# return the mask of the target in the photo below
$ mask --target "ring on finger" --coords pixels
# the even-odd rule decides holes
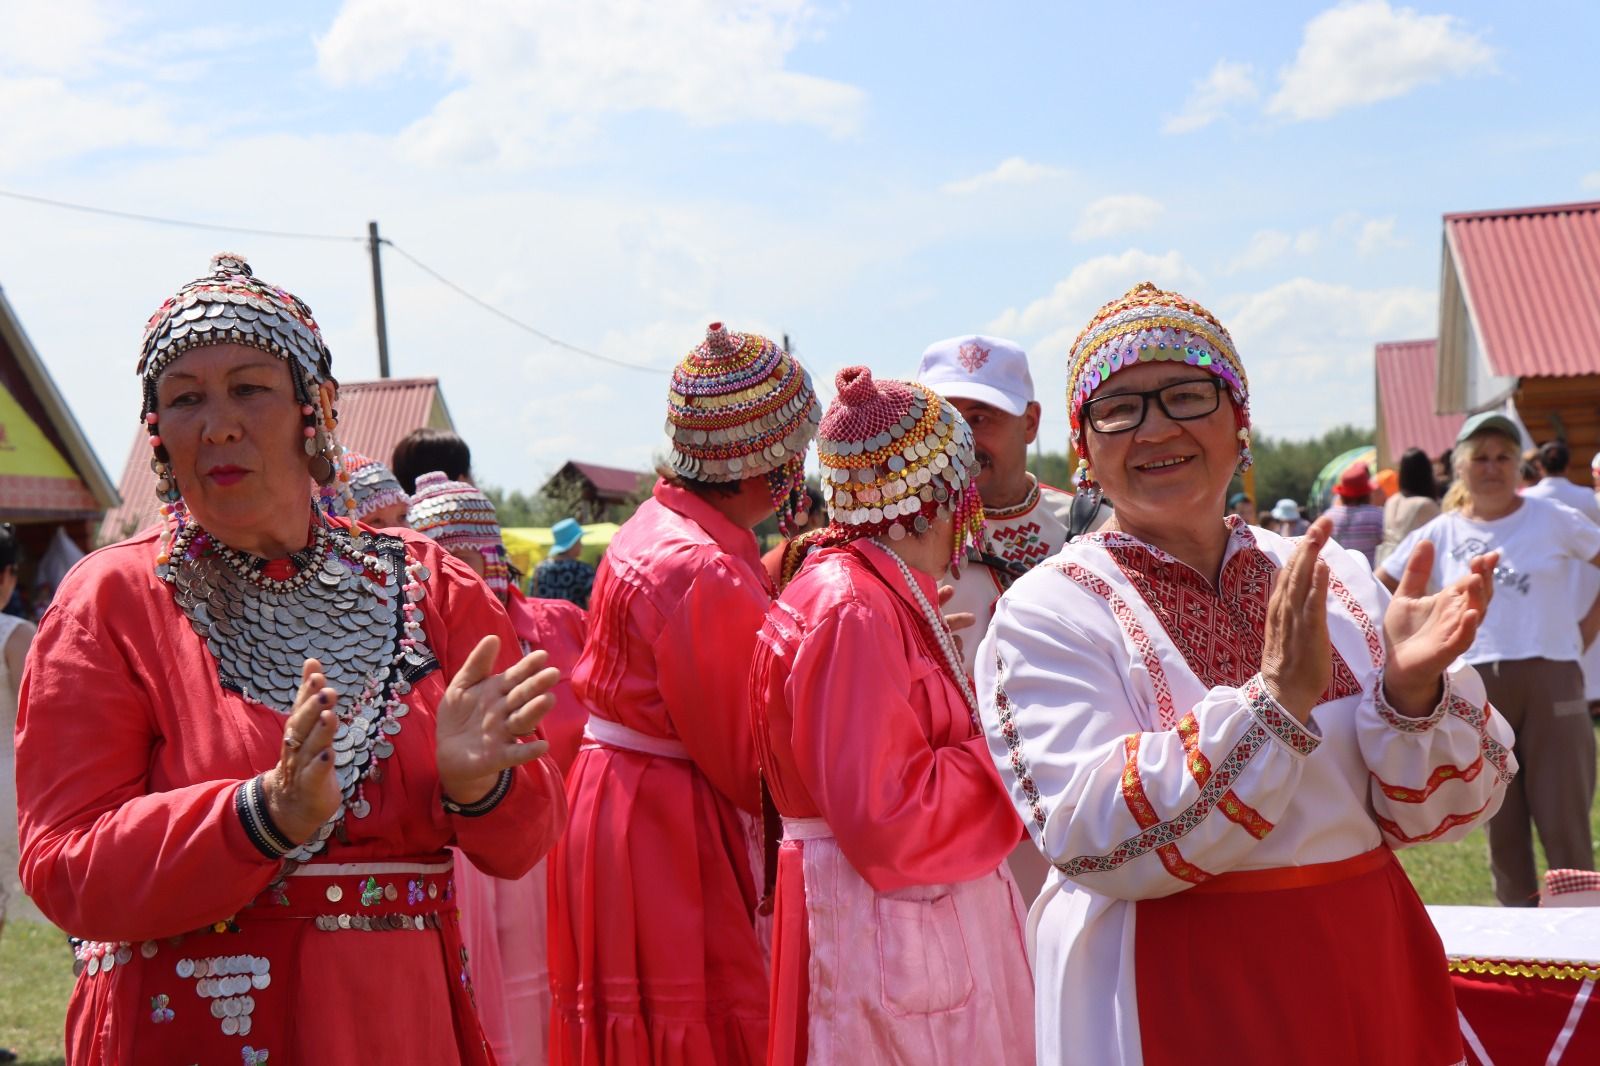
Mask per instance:
[[[302,745],[302,740],[296,735],[291,732],[284,735],[284,746],[292,750],[298,750]]]

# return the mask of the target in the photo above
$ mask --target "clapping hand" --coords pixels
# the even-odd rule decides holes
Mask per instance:
[[[1312,524],[1287,563],[1277,575],[1268,604],[1261,672],[1268,693],[1301,724],[1307,722],[1331,679],[1332,663],[1326,604],[1330,574],[1327,565],[1318,556],[1329,538],[1333,522],[1325,515]]]
[[[1399,713],[1411,717],[1425,716],[1439,701],[1442,671],[1471,646],[1493,593],[1493,573],[1499,557],[1497,552],[1473,558],[1468,573],[1437,594],[1427,595],[1426,590],[1433,566],[1435,545],[1426,539],[1417,542],[1382,621],[1387,648],[1384,682],[1384,697]]]
[[[500,646],[499,636],[484,636],[450,682],[437,710],[436,763],[444,794],[458,804],[472,804],[492,790],[501,771],[537,759],[550,748],[544,740],[526,741],[556,702],[551,692],[562,676],[557,669],[547,666],[549,656],[543,651],[533,651],[500,675],[491,673]]]
[[[339,692],[328,685],[319,660],[309,658],[303,662],[302,683],[286,724],[279,763],[261,779],[263,799],[274,823],[293,845],[304,843],[337,811],[342,799],[331,748],[337,725],[334,709]]]

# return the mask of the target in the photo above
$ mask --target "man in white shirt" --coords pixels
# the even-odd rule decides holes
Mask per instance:
[[[1544,443],[1538,450],[1540,463],[1546,475],[1538,482],[1524,491],[1524,495],[1554,499],[1582,513],[1596,524],[1600,524],[1600,502],[1591,488],[1586,488],[1570,480],[1566,474],[1570,461],[1570,453],[1565,441],[1555,440]]]
[[[1543,444],[1538,450],[1540,464],[1546,475],[1537,483],[1524,490],[1523,496],[1553,499],[1578,511],[1600,525],[1600,500],[1592,489],[1574,483],[1565,475],[1570,462],[1570,451],[1564,441],[1553,440]],[[1600,575],[1593,567],[1579,566],[1573,576],[1574,614],[1581,617],[1600,594]],[[1580,661],[1585,681],[1585,695],[1593,711],[1600,702],[1600,639],[1583,651]]]
[[[1013,341],[982,335],[965,335],[937,342],[925,349],[915,379],[951,401],[971,426],[980,470],[976,479],[985,512],[984,536],[978,553],[961,566],[959,576],[950,580],[953,592],[944,609],[949,616],[972,615],[973,622],[958,631],[966,672],[974,673],[976,651],[990,623],[996,601],[1016,578],[1059,551],[1067,539],[1073,495],[1040,482],[1026,468],[1027,448],[1037,437],[1040,415],[1025,351]],[[1009,861],[1025,900],[1030,904],[1041,888],[1048,866],[1031,842],[1025,839]]]

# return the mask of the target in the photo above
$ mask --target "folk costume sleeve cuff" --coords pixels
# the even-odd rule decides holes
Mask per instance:
[[[1400,714],[1387,700],[1384,693],[1383,677],[1381,673],[1375,691],[1375,708],[1381,720],[1391,728],[1401,733],[1414,734],[1427,732],[1442,721],[1452,702],[1453,695],[1450,675],[1447,670],[1443,675],[1441,696],[1436,706],[1428,715],[1420,717],[1410,717]]]
[[[1322,743],[1321,730],[1312,719],[1302,726],[1268,691],[1259,672],[1249,679],[1241,690],[1251,712],[1273,737],[1294,754],[1301,757],[1309,756]]]

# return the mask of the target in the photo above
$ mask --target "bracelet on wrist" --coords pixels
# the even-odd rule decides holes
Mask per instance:
[[[452,815],[467,817],[477,817],[488,813],[498,805],[509,791],[514,775],[513,769],[508,768],[501,771],[490,791],[478,800],[463,804],[453,800],[446,794],[441,795],[443,808]]]
[[[235,792],[235,810],[250,842],[266,857],[272,859],[283,859],[298,846],[290,841],[273,820],[266,805],[265,796],[259,775],[244,782]]]

